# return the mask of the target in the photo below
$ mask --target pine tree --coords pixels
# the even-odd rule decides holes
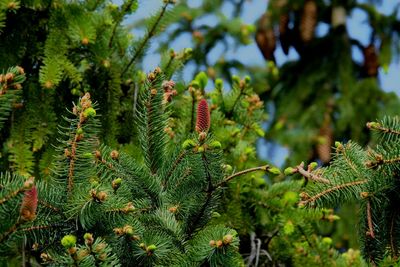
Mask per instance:
[[[351,141],[345,144],[339,142],[335,143],[336,148],[330,166],[313,170],[309,168],[304,170],[304,162],[294,168],[290,168],[288,172],[301,174],[305,179],[306,186],[301,195],[300,207],[316,208],[329,207],[336,207],[348,203],[358,203],[360,211],[357,225],[362,254],[366,261],[373,265],[392,266],[398,264],[400,242],[399,237],[399,213],[397,208],[399,199],[398,188],[398,172],[399,152],[398,145],[400,124],[398,117],[387,117],[379,122],[371,122],[367,124],[368,128],[377,133],[379,142],[374,148],[370,147],[364,149],[359,145]]]
[[[212,266],[242,266],[242,260],[238,250],[237,232],[220,224],[208,224],[217,205],[224,186],[231,180],[247,172],[269,170],[269,165],[229,175],[222,169],[221,145],[210,132],[210,116],[206,100],[201,100],[197,109],[196,132],[183,144],[183,148],[167,146],[167,134],[164,130],[168,122],[168,105],[165,101],[165,79],[161,69],[157,68],[154,72],[149,73],[140,91],[138,103],[137,122],[140,129],[140,143],[144,161],[139,163],[126,154],[99,144],[98,136],[100,125],[97,114],[97,104],[92,102],[90,95],[86,93],[73,108],[66,120],[68,126],[59,126],[60,143],[57,147],[58,157],[47,180],[31,178],[25,179],[19,174],[4,173],[1,177],[1,217],[5,219],[1,229],[1,260],[6,260],[22,253],[22,261],[32,262],[36,261],[53,266],[65,265],[84,266],[120,266],[191,266],[206,263]]]

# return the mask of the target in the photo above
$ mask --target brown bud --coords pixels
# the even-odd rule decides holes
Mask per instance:
[[[81,41],[82,45],[86,45],[85,46],[89,44],[89,39],[86,37],[84,37],[84,39],[83,37]]]
[[[211,247],[215,247],[216,245],[216,244],[215,240],[210,240],[209,244]]]
[[[119,157],[119,152],[116,150],[112,150],[114,151],[111,151],[110,155],[113,160],[117,160]]]
[[[28,190],[32,188],[34,184],[34,177],[29,177],[24,183],[23,188],[24,186],[24,189]]]
[[[67,250],[69,254],[73,255],[77,252],[77,248],[75,247],[69,247],[71,248],[67,248],[69,249]]]
[[[80,261],[81,260],[90,254],[88,250],[86,249],[82,249],[78,251],[77,254],[77,259]]]
[[[233,239],[233,236],[230,234],[228,234],[224,236],[223,238],[223,242],[226,246],[227,245],[231,243],[232,243]]]
[[[177,206],[173,206],[169,208],[168,211],[172,213],[176,213],[178,208]]]
[[[97,150],[95,152],[95,158],[100,159],[101,157],[101,152]]]
[[[51,89],[53,87],[53,83],[51,81],[47,81],[43,84],[44,88],[49,89]]]
[[[114,228],[113,230],[116,235],[121,236],[124,232],[122,228]]]
[[[150,90],[151,95],[153,96],[157,94],[157,89],[154,88]]]
[[[154,70],[154,74],[157,75],[161,73],[162,71],[160,67],[156,67]]]
[[[223,246],[223,242],[221,240],[217,240],[219,241],[216,241],[216,246],[217,248],[221,248]]]
[[[19,66],[16,67],[19,73],[20,75],[21,73],[21,75],[25,73],[23,68]]]
[[[156,77],[154,73],[149,73],[147,78],[148,78],[149,81],[153,81],[155,78]]]
[[[68,148],[65,148],[64,152],[64,156],[67,158],[70,158],[71,157],[71,153]]]
[[[97,195],[97,199],[101,202],[105,201],[107,197],[107,193],[103,191],[99,192]]]
[[[12,73],[6,73],[5,78],[6,82],[10,83],[14,79],[15,75]]]

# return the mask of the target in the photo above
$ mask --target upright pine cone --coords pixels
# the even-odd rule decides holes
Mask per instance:
[[[259,20],[257,27],[256,36],[255,35],[256,42],[265,59],[275,61],[274,54],[273,54],[276,48],[276,40],[273,28],[270,14],[266,13],[264,14],[263,14]]]
[[[281,14],[279,20],[279,38],[282,49],[286,56],[287,54],[288,56],[290,45],[290,33],[289,24],[290,18],[288,13],[283,13],[285,14]]]
[[[312,40],[317,22],[317,6],[314,0],[306,0],[304,5],[303,10],[301,17],[300,26],[299,31],[300,29],[300,36],[303,42],[307,43]]]
[[[197,110],[196,129],[197,132],[199,133],[208,131],[210,127],[210,114],[207,101],[205,99],[201,99],[198,105]]]
[[[35,186],[32,187],[32,188],[26,191],[25,191],[21,206],[20,213],[21,219],[25,221],[31,221],[35,219],[38,199],[37,190]]]
[[[363,49],[364,61],[364,67],[363,65],[366,75],[372,77],[376,77],[378,73],[379,63],[378,55],[377,55],[375,47],[373,44],[370,44],[370,45],[366,47]]]

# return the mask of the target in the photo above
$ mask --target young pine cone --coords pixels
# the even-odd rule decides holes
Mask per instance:
[[[311,41],[314,36],[314,33],[317,22],[317,6],[314,0],[306,0],[304,5],[300,23],[300,34],[301,40],[305,43],[307,43]]]
[[[35,186],[32,187],[32,188],[26,191],[25,191],[23,199],[21,204],[20,213],[21,219],[25,221],[31,221],[35,219],[36,215],[37,206],[38,200],[38,195],[37,190]]]
[[[256,36],[255,35],[256,42],[265,59],[275,61],[274,54],[273,54],[276,48],[276,40],[272,24],[270,14],[266,13],[262,15],[262,16],[259,20],[257,27]]]

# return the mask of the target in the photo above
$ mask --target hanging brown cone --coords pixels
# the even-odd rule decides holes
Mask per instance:
[[[256,42],[265,59],[275,61],[274,54],[273,54],[276,48],[276,40],[273,28],[271,19],[271,15],[267,13],[264,13],[259,20],[257,27],[256,36],[255,35]]]
[[[286,14],[281,14],[279,20],[279,36],[281,47],[286,56],[287,54],[288,56],[290,45],[290,33],[289,24],[290,18],[289,13],[284,13]]]
[[[304,5],[299,28],[300,32],[300,36],[303,42],[306,43],[310,42],[314,36],[315,26],[316,28],[317,22],[317,6],[314,0],[306,0]]]
[[[331,148],[333,144],[333,131],[329,124],[326,124],[320,128],[319,134],[317,140],[316,152],[318,157],[323,163],[327,163],[330,161],[331,157]]]
[[[370,44],[370,45],[366,47],[363,49],[364,59],[364,67],[363,65],[366,75],[372,77],[376,77],[378,73],[379,63],[378,55],[377,55],[375,47],[373,44]]]

